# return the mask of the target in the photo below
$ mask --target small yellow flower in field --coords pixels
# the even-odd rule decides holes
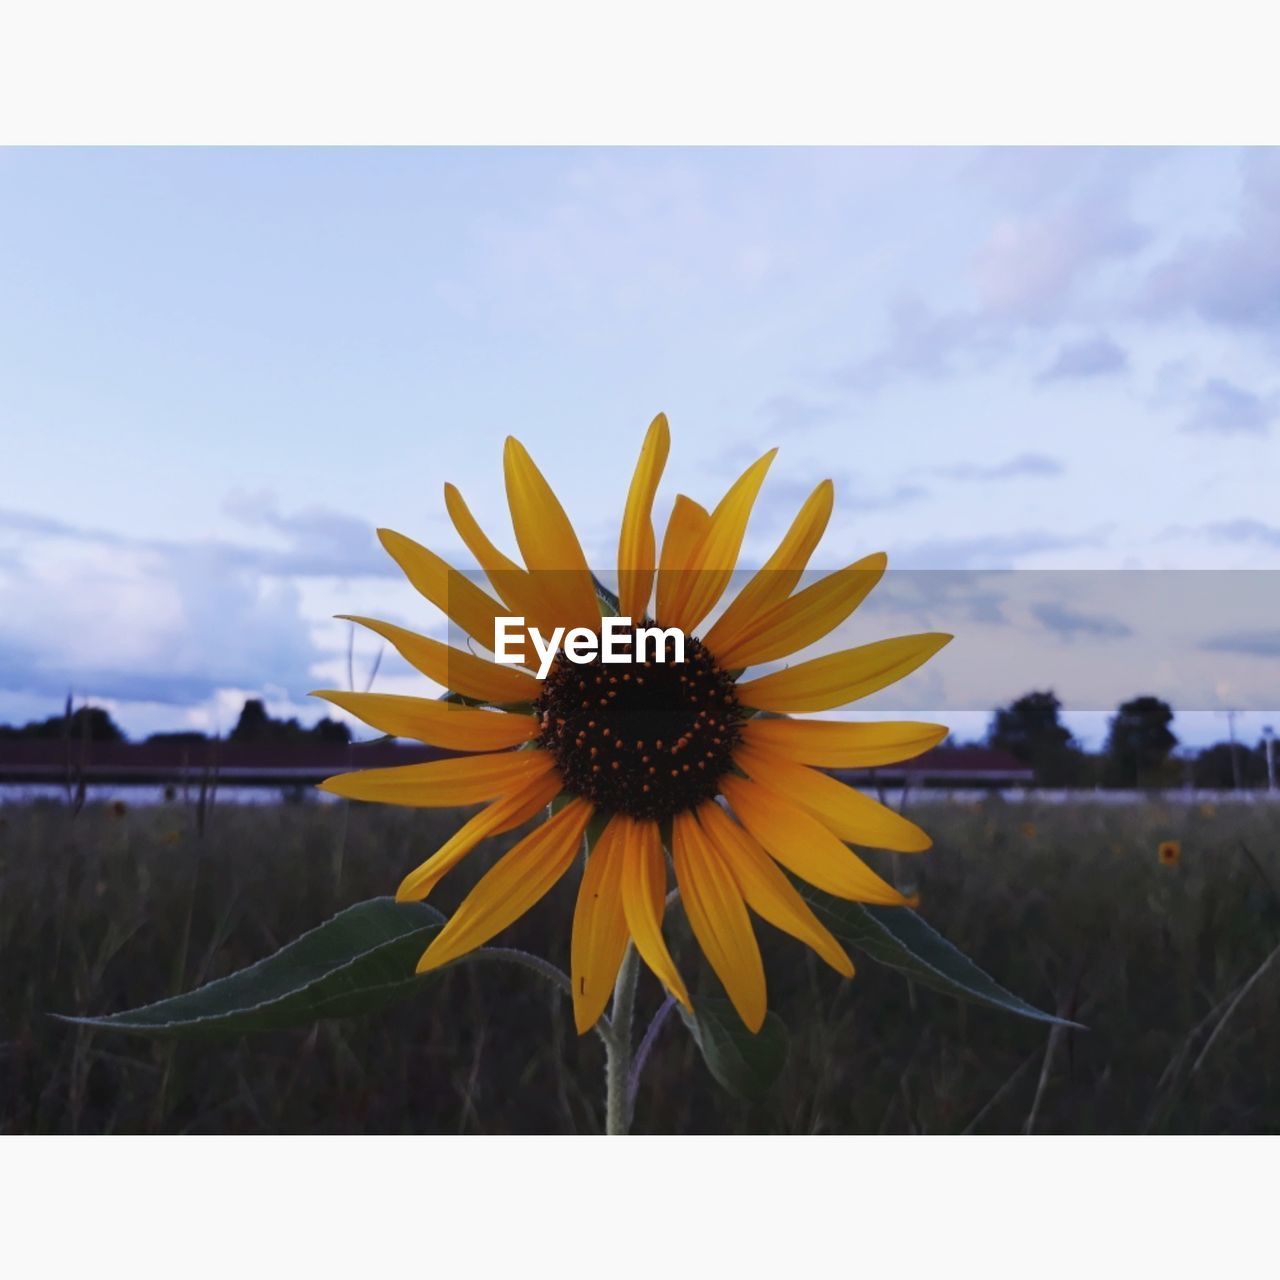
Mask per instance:
[[[693,1005],[661,930],[669,885],[668,852],[691,931],[748,1028],[759,1030],[766,1013],[765,974],[748,909],[808,945],[843,976],[854,972],[844,950],[795,889],[786,871],[846,900],[902,906],[907,899],[852,852],[851,843],[910,853],[932,844],[921,828],[823,770],[884,765],[916,757],[946,736],[943,726],[910,722],[852,723],[810,718],[891,685],[925,663],[952,637],[940,633],[905,636],[842,650],[743,681],[743,670],[776,662],[821,640],[845,621],[883,576],[886,556],[867,556],[796,592],[832,513],[834,488],[828,479],[815,486],[772,556],[709,626],[733,573],[755,501],[776,450],[754,462],[711,510],[680,494],[659,544],[651,513],[671,442],[664,414],[648,430],[622,514],[617,556],[618,600],[603,604],[571,521],[523,445],[508,437],[503,458],[508,503],[522,564],[494,546],[452,484],[444,487],[448,515],[493,588],[487,592],[423,546],[388,529],[378,536],[415,588],[482,647],[497,653],[507,619],[523,619],[535,644],[552,635],[555,655],[508,666],[372,618],[354,618],[385,638],[421,673],[471,702],[465,707],[429,698],[327,691],[318,694],[379,730],[471,756],[330,777],[321,787],[347,798],[422,807],[485,806],[400,884],[398,900],[421,900],[481,841],[524,824],[558,800],[561,805],[482,877],[421,957],[419,972],[437,968],[481,946],[531,908],[576,863],[590,825],[593,840],[582,874],[570,942],[573,1005],[579,1032],[592,1028],[604,1011],[629,943],[685,1009]],[[628,663],[576,651],[575,635],[602,637],[616,620],[641,652]],[[653,621],[683,638],[674,661],[643,660],[642,627]]]
[[[163,841],[166,845],[175,846],[181,843],[182,839],[182,835],[180,831],[176,830],[171,830],[164,835]]]
[[[115,799],[110,806],[110,811],[113,817],[118,819],[124,817],[129,809],[126,802],[120,799]]]
[[[1200,805],[1199,810],[1201,816],[1205,818],[1213,818],[1216,814],[1217,810],[1214,804],[1206,802]]]
[[[1179,863],[1181,855],[1181,845],[1179,841],[1172,840],[1161,842],[1158,847],[1158,857],[1162,866],[1174,866]]]
[[[1022,835],[1027,839],[1035,839],[1037,832],[1037,828],[1035,823],[1029,821],[1021,824],[1020,830]]]

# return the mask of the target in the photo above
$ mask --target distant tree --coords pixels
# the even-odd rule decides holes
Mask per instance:
[[[1021,696],[1008,706],[997,709],[988,731],[988,744],[1004,750],[1034,769],[1037,784],[1055,786],[1078,784],[1084,780],[1086,760],[1069,731],[1060,721],[1061,702],[1052,691],[1034,691]]]
[[[350,740],[351,734],[347,725],[329,717],[324,717],[313,726],[310,732],[312,738],[319,742],[337,744],[347,744]]]
[[[1237,769],[1239,770],[1238,785],[1247,789],[1266,785],[1266,765],[1262,748],[1253,750],[1241,743],[1218,742],[1200,751],[1195,758],[1192,767],[1192,775],[1195,786],[1208,789],[1234,789],[1237,785]]]
[[[1106,758],[1105,779],[1109,785],[1124,787],[1165,784],[1175,780],[1170,765],[1170,754],[1179,741],[1169,727],[1174,717],[1173,709],[1165,701],[1150,695],[1142,695],[1121,704],[1109,722],[1109,731],[1105,750]]]
[[[229,742],[258,743],[272,741],[275,736],[272,731],[277,722],[273,722],[269,716],[262,701],[258,699],[248,699],[244,703],[236,725],[229,734]]]
[[[208,737],[205,733],[194,730],[186,730],[182,731],[169,731],[152,733],[144,740],[150,744],[182,745],[200,743],[208,741]]]
[[[17,739],[59,739],[68,737],[76,741],[87,739],[94,742],[121,742],[126,740],[125,735],[106,710],[96,707],[82,706],[71,713],[53,716],[43,721],[32,721],[21,727],[0,726],[0,738]]]
[[[258,699],[248,699],[244,704],[236,725],[228,736],[230,742],[281,745],[313,743],[346,743],[351,739],[347,725],[326,717],[310,729],[303,728],[296,718],[275,719],[268,714],[262,701]]]

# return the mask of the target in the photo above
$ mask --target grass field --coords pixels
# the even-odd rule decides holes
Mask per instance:
[[[1280,941],[1280,806],[1187,806],[1154,798],[1132,806],[940,803],[921,811],[937,845],[904,868],[918,878],[924,916],[1004,984],[1041,1007],[1066,1010],[1090,1029],[1052,1036],[1041,1026],[911,987],[897,974],[862,959],[855,981],[844,983],[798,944],[760,925],[772,1005],[792,1030],[789,1062],[768,1101],[746,1105],[718,1090],[678,1018],[664,1024],[638,1097],[637,1132],[1272,1132],[1280,1129],[1280,961],[1263,966]],[[450,969],[419,1001],[370,1018],[221,1044],[160,1044],[58,1024],[49,1012],[102,1013],[151,1001],[246,965],[353,902],[388,892],[458,820],[455,814],[305,803],[213,808],[199,831],[193,807],[87,808],[74,818],[58,804],[0,805],[0,1130],[7,1132],[599,1132],[603,1049],[595,1036],[577,1037],[564,999],[526,971],[491,965]],[[566,968],[575,875],[500,939],[545,954]],[[447,911],[501,847],[495,842],[445,882],[438,904]],[[707,977],[677,910],[669,930],[677,958],[696,985]],[[1167,838],[1182,841],[1180,864],[1160,866],[1156,846]],[[660,1002],[655,981],[646,974],[639,995],[642,1016]]]

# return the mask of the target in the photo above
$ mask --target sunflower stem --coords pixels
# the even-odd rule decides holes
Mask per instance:
[[[614,991],[610,1015],[610,1034],[606,1039],[606,1134],[626,1134],[630,1127],[629,1082],[631,1066],[632,1026],[636,985],[638,973],[638,953],[629,942],[620,967]]]

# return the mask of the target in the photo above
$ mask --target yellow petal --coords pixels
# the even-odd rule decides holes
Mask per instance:
[[[508,499],[515,533],[527,568],[536,580],[537,591],[546,598],[548,611],[554,614],[560,625],[599,628],[601,614],[590,572],[578,538],[561,504],[523,446],[513,437],[508,437],[504,451],[504,469]]]
[[[745,720],[740,730],[744,743],[784,755],[798,763],[827,768],[870,768],[911,759],[936,746],[948,733],[948,727],[919,722],[847,722],[764,717]]]
[[[742,896],[736,881],[690,811],[674,817],[672,854],[681,900],[694,935],[747,1028],[756,1033],[763,1023],[767,1010],[766,985],[761,956]]]
[[[378,529],[378,535],[383,545],[400,566],[416,590],[443,612],[486,649],[493,649],[495,634],[495,618],[508,615],[506,608],[431,551],[403,535],[388,529]]]
[[[907,905],[904,896],[875,873],[810,812],[752,781],[726,774],[719,786],[743,826],[778,862],[819,889],[845,899],[887,905]]]
[[[783,794],[815,815],[841,840],[901,852],[920,852],[932,846],[932,840],[925,831],[883,804],[829,775],[790,761],[785,756],[740,745],[734,752],[734,761],[753,779],[770,790]]]
[[[493,571],[523,573],[521,567],[497,548],[479,526],[459,490],[449,482],[444,487],[446,507],[456,530],[464,543],[488,575]]]
[[[563,620],[555,615],[553,601],[549,600],[541,582],[497,549],[480,528],[458,490],[452,484],[445,484],[446,505],[456,529],[480,565],[511,616],[523,617],[529,625],[540,627],[544,635],[549,635]],[[526,641],[525,652],[532,652]]]
[[[628,928],[641,957],[671,994],[688,1010],[693,1011],[687,990],[670,955],[661,931],[661,923],[665,907],[666,869],[657,824],[619,816],[613,821],[621,824],[625,850],[622,884],[623,905]]]
[[[712,513],[705,535],[691,557],[688,590],[680,608],[681,620],[672,623],[688,632],[694,630],[719,600],[733,573],[751,512],[767,471],[778,450],[774,449],[767,453],[743,473]]]
[[[539,721],[532,716],[469,708],[440,700],[398,695],[321,690],[312,694],[345,709],[367,724],[387,734],[457,751],[493,752],[519,745],[536,737],[539,731]]]
[[[883,575],[887,562],[884,553],[877,553],[829,575],[775,606],[745,630],[741,639],[717,655],[722,667],[740,669],[782,658],[813,644],[841,624],[867,596]]]
[[[516,787],[554,769],[554,759],[546,751],[534,750],[511,751],[408,765],[349,772],[329,778],[319,784],[320,789],[352,799],[417,807],[462,807],[495,799]]]
[[[416,901],[425,899],[440,879],[485,838],[509,831],[523,824],[549,805],[562,788],[558,774],[549,772],[536,777],[495,802],[471,818],[428,859],[403,879],[395,894],[398,901]]]
[[[577,854],[592,808],[584,799],[576,798],[514,846],[475,886],[428,948],[416,966],[419,973],[430,971],[479,947],[535,905],[569,869]]]
[[[854,966],[837,940],[818,920],[787,878],[754,838],[728,816],[718,803],[708,802],[699,808],[697,816],[706,837],[720,854],[732,873],[749,907],[769,923],[809,946],[834,969],[846,977],[853,977]]]
[[[597,1022],[610,998],[629,937],[622,897],[622,878],[626,851],[621,822],[615,816],[606,827],[587,858],[573,919],[571,947],[572,994],[576,1028],[581,1035]]]
[[[658,414],[648,429],[628,494],[620,534],[618,554],[618,569],[620,616],[630,617],[638,624],[646,615],[653,582],[656,561],[655,540],[652,522],[652,509],[657,489],[669,452],[669,431],[665,414]]]
[[[774,606],[787,598],[799,580],[826,528],[833,508],[834,486],[830,480],[824,480],[812,492],[774,553],[743,588],[703,638],[704,643],[718,658],[722,650],[736,643],[743,631]]]
[[[743,705],[760,710],[784,713],[803,713],[830,709],[868,695],[899,680],[919,667],[953,638],[942,633],[926,633],[881,641],[814,659],[738,685],[737,694]]]
[[[382,636],[417,670],[445,688],[469,698],[500,705],[530,702],[536,699],[541,689],[541,682],[531,675],[512,666],[500,665],[428,637],[423,636],[385,621],[354,615],[338,615],[344,619],[359,623]]]
[[[690,572],[693,555],[709,527],[710,515],[703,507],[684,495],[677,495],[664,535],[658,572],[656,618],[665,626],[680,626],[681,608],[690,588],[692,577]]]

